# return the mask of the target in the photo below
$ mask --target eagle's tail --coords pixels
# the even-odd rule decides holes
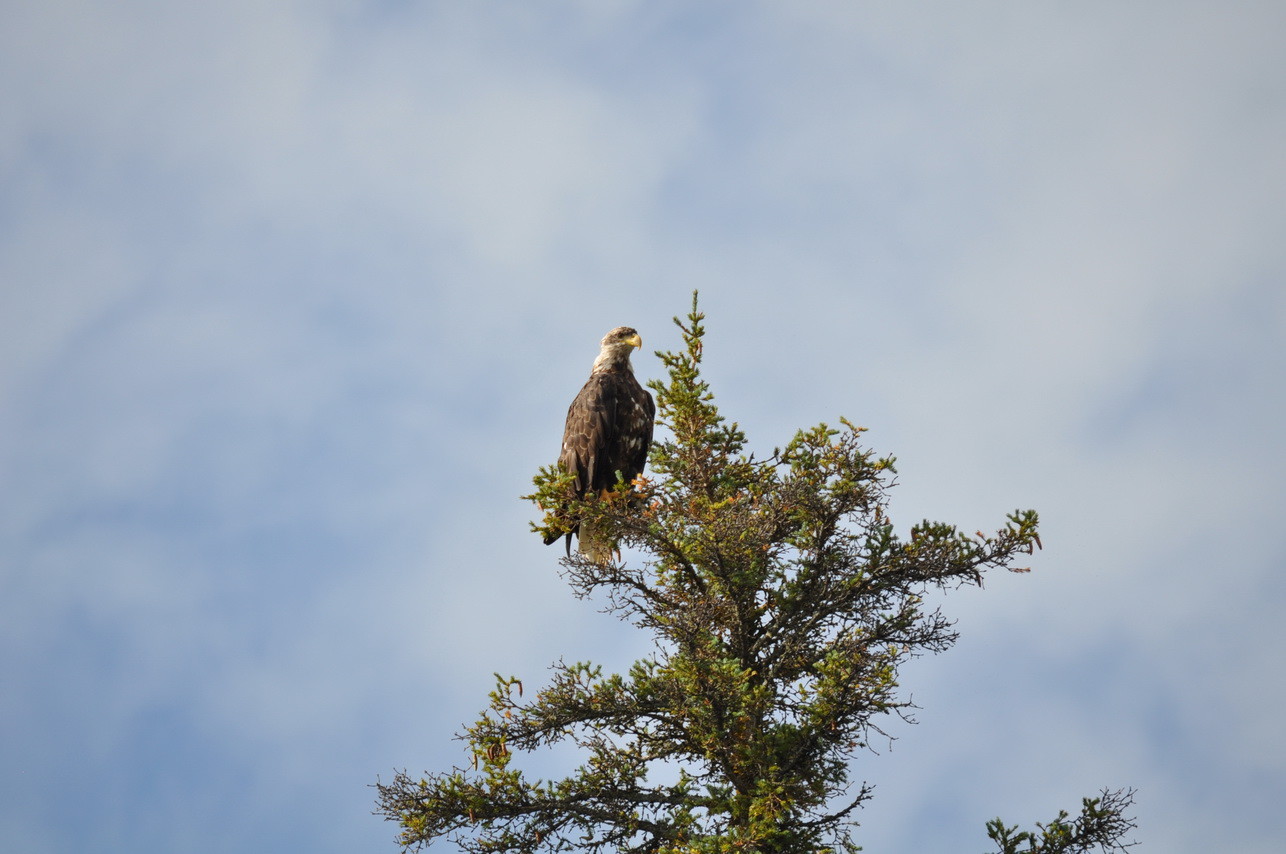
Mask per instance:
[[[614,545],[604,526],[583,519],[579,526],[579,551],[590,560],[596,563],[603,564],[611,561]]]

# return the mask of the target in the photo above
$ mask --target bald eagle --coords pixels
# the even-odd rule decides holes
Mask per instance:
[[[652,440],[655,406],[652,395],[636,381],[629,359],[632,349],[642,346],[641,336],[633,328],[621,326],[605,334],[589,378],[569,407],[558,466],[575,477],[575,486],[580,495],[601,494],[616,485],[618,472],[627,484],[643,472]],[[572,533],[577,533],[580,551],[592,560],[601,563],[608,559],[612,546],[609,540],[584,522],[576,521],[566,535],[566,548],[569,556]],[[548,546],[562,535],[555,533],[544,538]]]

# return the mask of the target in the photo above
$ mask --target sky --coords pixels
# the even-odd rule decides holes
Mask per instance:
[[[844,416],[868,428],[867,445],[900,461],[890,514],[902,532],[924,517],[992,530],[1016,507],[1040,511],[1044,546],[1026,575],[1002,574],[939,601],[962,635],[955,648],[902,671],[919,725],[889,724],[896,740],[854,757],[853,776],[876,786],[855,836],[868,852],[987,851],[986,819],[1030,825],[1106,788],[1136,787],[1139,852],[1277,852],[1286,833],[1286,650],[1281,512],[1286,504],[1286,51],[1286,6],[1275,2],[1054,3],[662,2],[22,2],[0,2],[0,727],[0,849],[18,852],[394,852],[396,827],[373,815],[375,781],[464,762],[456,734],[484,705],[496,671],[538,686],[559,657],[623,668],[649,650],[646,637],[569,593],[552,550],[530,533],[529,478],[557,455],[564,415],[608,328],[631,324],[643,334],[635,371],[654,379],[696,288],[707,316],[706,373],[723,411],[765,452],[806,426]]]

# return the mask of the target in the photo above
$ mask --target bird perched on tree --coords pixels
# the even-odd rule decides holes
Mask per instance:
[[[603,495],[615,486],[618,476],[627,484],[643,472],[652,440],[655,406],[652,396],[635,378],[629,358],[634,349],[642,346],[641,336],[633,328],[621,326],[611,330],[603,339],[589,378],[569,407],[558,466],[575,477],[575,487],[579,495]],[[580,552],[597,563],[606,562],[613,547],[609,537],[586,521],[574,520],[566,535],[566,546],[569,556],[572,533],[578,534]],[[562,534],[552,532],[544,540],[547,545],[557,540]]]

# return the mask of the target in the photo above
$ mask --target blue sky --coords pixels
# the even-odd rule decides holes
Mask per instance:
[[[983,851],[985,819],[1043,820],[1103,787],[1137,786],[1140,850],[1276,852],[1285,833],[1286,760],[1281,513],[1286,495],[1281,429],[1286,399],[1286,11],[1280,3],[876,4],[844,3],[94,3],[0,4],[0,697],[0,837],[6,850],[29,852],[392,851],[395,828],[370,815],[376,775],[447,768],[464,757],[451,735],[481,707],[495,670],[536,683],[559,656],[622,667],[645,650],[645,639],[569,595],[518,497],[557,450],[563,415],[608,328],[633,324],[646,340],[636,371],[651,378],[695,287],[709,316],[707,373],[725,411],[766,451],[800,427],[846,415],[901,464],[892,516],[904,528],[924,517],[992,528],[1015,506],[1041,511],[1045,546],[1029,576],[1004,576],[944,601],[963,635],[955,650],[907,668],[902,684],[923,709],[889,749],[856,758],[855,775],[877,785],[857,837],[869,852]]]

